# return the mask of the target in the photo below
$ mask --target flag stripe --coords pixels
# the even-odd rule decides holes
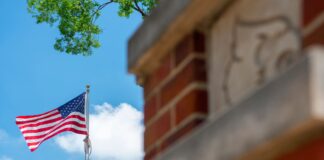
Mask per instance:
[[[86,128],[85,124],[80,124],[76,122],[69,122],[67,123],[62,125],[58,127],[54,130],[51,130],[50,132],[43,134],[36,136],[38,135],[32,136],[26,136],[25,139],[28,143],[33,142],[38,142],[42,140],[43,138],[56,132],[59,130],[66,128],[74,128],[80,130],[85,130]]]
[[[85,120],[84,115],[77,112],[74,112],[69,115],[69,116],[64,119],[61,118],[61,120],[57,121],[55,124],[45,128],[44,127],[38,128],[40,127],[34,127],[24,131],[20,131],[24,134],[23,135],[31,133],[37,133],[42,132],[43,129],[43,132],[46,128],[47,132],[49,132],[54,129],[54,130],[60,126],[61,126],[61,124],[66,122],[73,121],[81,122],[85,123]]]
[[[49,127],[56,125],[62,122],[64,119],[60,119],[62,120],[58,120],[58,121],[47,124],[40,125],[35,127],[25,127],[20,129],[22,133],[23,132],[31,130],[35,130]]]
[[[87,135],[87,131],[83,131],[72,128],[66,128],[62,130],[61,130],[58,132],[52,135],[47,137],[41,142],[37,144],[36,143],[33,145],[29,145],[29,149],[30,148],[32,152],[36,150],[39,145],[46,140],[53,137],[54,136],[60,133],[67,131],[69,131],[79,134]]]
[[[47,119],[59,114],[60,113],[56,110],[47,115],[41,117],[35,118],[28,120],[27,119],[25,120],[19,119],[21,120],[16,120],[17,122],[17,124],[21,124],[34,122],[38,122],[44,119]]]
[[[38,123],[29,124],[23,125],[18,125],[20,129],[27,127],[36,127],[40,125],[49,124],[57,121],[62,120],[62,117],[58,117],[50,120],[48,120]]]
[[[58,126],[46,128],[46,130],[42,129],[43,130],[36,130],[30,131],[27,133],[23,133],[23,135],[25,138],[29,138],[29,136],[37,136],[47,134],[51,132],[52,130],[56,130],[55,129],[65,125],[71,124],[75,124],[79,126],[80,127],[84,127],[85,129],[85,122],[83,121],[79,121],[74,118],[69,118],[71,119],[68,119],[59,124]]]
[[[74,128],[73,129],[78,131],[82,131],[86,132],[86,129],[85,128],[81,128],[73,125],[69,126],[66,126],[62,127],[57,130],[54,131],[56,132],[53,132],[49,134],[48,134],[42,138],[38,139],[30,140],[26,140],[26,141],[28,144],[33,143],[40,143],[46,139],[46,138],[51,136],[53,135],[57,135],[58,133],[62,133],[59,131],[63,130],[70,129]]]
[[[62,119],[62,116],[59,114],[56,115],[52,117],[54,118],[47,118],[43,120],[39,121],[41,122],[32,123],[22,124],[18,124],[18,125],[21,129],[27,127],[33,127],[46,124],[52,123],[56,121],[58,121]],[[72,116],[75,116],[75,118],[80,118],[80,120],[84,120],[84,117],[80,117],[76,116],[81,114],[79,114],[77,114]]]
[[[54,125],[49,124],[47,125],[43,125],[40,127],[27,128],[29,129],[27,130],[20,131],[24,134],[27,133],[34,133],[41,132],[49,130],[54,127],[55,127],[55,125],[59,125],[64,122],[72,121],[76,121],[85,122],[81,119],[85,118],[81,116],[77,118],[73,116],[73,117],[66,119],[67,120],[62,119],[61,121],[57,121],[57,123],[54,123]],[[25,127],[24,129],[26,129]]]
[[[46,128],[51,127],[57,125],[63,121],[65,119],[60,118],[62,119],[57,120],[57,121],[46,124],[38,125],[40,126],[30,127],[24,127],[20,129],[21,131],[21,132],[25,133],[26,131],[30,131]],[[77,118],[82,121],[85,121],[84,115],[76,112],[72,113],[69,115],[71,116],[65,117],[68,118],[72,116],[75,118]]]
[[[29,122],[31,121],[21,122],[17,122],[16,124],[21,127],[26,126],[30,124],[32,125],[32,124],[36,125],[41,123],[44,122],[55,119],[59,117],[61,117],[60,113],[56,113],[54,114],[49,117],[44,117],[44,118],[33,121]]]
[[[53,112],[57,112],[57,110],[55,109],[50,111],[49,111],[42,114],[35,115],[25,116],[18,116],[16,117],[16,121],[22,121],[26,120],[26,121],[35,119],[45,117],[43,116],[47,116],[47,115],[52,113]]]

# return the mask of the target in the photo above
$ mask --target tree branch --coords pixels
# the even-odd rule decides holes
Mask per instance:
[[[138,0],[133,0],[134,4],[134,7],[132,4],[131,8],[132,8],[140,13],[143,17],[147,16],[147,15],[139,5],[137,1]],[[98,6],[97,10],[93,13],[91,17],[94,17],[96,13],[97,13],[111,3],[116,2],[115,0],[111,0],[109,1],[104,3]]]
[[[97,10],[98,11],[102,9],[108,5],[109,4],[114,2],[114,0],[111,0],[107,2],[100,5]]]
[[[147,16],[147,15],[139,6],[137,0],[133,0],[135,5],[135,7],[133,6],[131,7],[140,13],[143,17]]]
[[[93,16],[105,7],[111,3],[115,2],[113,1],[115,0],[111,0],[109,1],[104,3],[98,6],[97,10],[93,13],[91,17],[95,17]]]

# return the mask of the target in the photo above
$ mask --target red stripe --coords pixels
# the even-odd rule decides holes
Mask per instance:
[[[31,143],[27,143],[28,146],[31,146],[39,144],[41,142],[35,142]]]
[[[85,118],[78,115],[71,115],[69,116],[64,119],[60,118],[59,120],[53,119],[56,120],[56,121],[50,123],[58,122],[57,121],[62,120],[64,120],[58,124],[57,124],[53,126],[50,127],[53,127],[54,127],[58,125],[68,119],[72,118],[76,118],[81,121],[85,121]],[[20,130],[27,127],[38,127],[40,125],[44,125],[42,124],[37,124],[36,126],[36,124],[32,126],[28,125],[20,127],[19,126]],[[36,129],[34,130],[30,129],[28,130],[22,131],[22,133],[25,133],[27,131],[36,131],[40,129]],[[49,127],[45,127],[48,128],[49,128]],[[49,122],[48,124],[50,124]]]
[[[33,124],[27,124],[23,126],[22,125],[22,124],[19,125],[20,124],[16,124],[19,126],[20,129],[28,127],[36,127],[41,125],[48,124],[55,122],[56,122],[63,119],[62,117],[58,117],[58,118],[53,119],[37,123]]]
[[[71,115],[67,117],[60,123],[67,121],[65,120],[67,120],[71,118],[77,118],[79,120],[85,121],[85,118],[78,115]],[[56,129],[51,132],[47,133],[47,135],[54,132],[59,130],[60,128],[54,125],[55,126],[50,127],[52,128],[56,127],[58,129]],[[37,144],[40,142],[36,142],[31,145],[36,144]],[[24,136],[25,140],[28,140],[25,138]],[[65,122],[68,123],[70,122]],[[85,124],[84,126],[86,127]],[[81,127],[83,126],[78,126]],[[68,129],[70,128],[65,128]],[[72,122],[74,122],[73,120]],[[29,131],[28,129],[27,131]]]
[[[20,132],[25,133],[35,133],[51,129],[52,128],[57,127],[57,125],[59,125],[67,120],[71,118],[76,118],[81,121],[85,121],[85,118],[78,115],[72,115],[68,116],[61,122],[60,123],[53,126],[48,127],[39,129],[31,129],[23,131]],[[20,129],[25,128],[25,126],[21,127],[19,127]],[[62,120],[61,118],[60,120]]]
[[[85,118],[78,115],[72,115],[68,116],[63,120],[71,118],[76,118],[82,121],[85,121]]]
[[[18,116],[15,118],[20,118],[24,119],[28,118],[32,118],[36,117],[41,116],[48,113],[53,111],[57,109],[52,109],[54,110],[51,110],[47,112],[41,114],[33,115],[22,116]]]
[[[21,123],[23,124],[18,124],[18,122],[16,122],[17,125],[21,127],[19,127],[20,129],[23,128],[33,126],[37,126],[49,123],[57,122],[55,121],[63,119],[60,117],[57,118],[56,118],[49,120],[37,123],[27,125],[23,126],[21,126],[25,124]],[[82,121],[84,121],[84,118],[79,116],[80,115],[72,115],[65,117],[65,119],[70,118],[77,118]]]
[[[65,122],[66,123],[63,123],[63,124],[67,123],[70,123],[68,122],[66,122],[64,121],[66,120],[63,121],[62,121],[62,122],[58,124],[56,125],[44,128],[37,129],[31,130],[33,129],[22,131],[23,134],[28,133],[34,133],[46,131],[51,129],[55,127],[58,127],[56,126],[62,124],[62,123],[63,122]],[[71,122],[75,122],[73,121],[69,121]]]
[[[87,132],[86,131],[82,131],[72,128],[66,128],[62,130],[61,130],[58,132],[48,137],[47,137],[43,140],[37,143],[30,143],[26,144],[29,146],[36,145],[39,143],[39,145],[35,148],[30,150],[32,151],[32,152],[36,150],[42,142],[43,142],[48,139],[53,137],[58,134],[66,131],[75,132],[73,133],[87,135]]]
[[[36,122],[40,120],[44,119],[54,116],[61,114],[58,112],[54,112],[51,114],[47,115],[47,116],[32,120],[24,121],[16,121],[16,124],[22,124],[27,123]]]
[[[26,140],[39,139],[45,137],[45,136],[54,132],[58,130],[60,130],[60,128],[65,126],[68,125],[74,125],[81,128],[86,128],[86,125],[82,124],[79,123],[75,121],[70,121],[72,122],[67,122],[63,123],[60,125],[56,127],[56,129],[42,135],[36,136],[26,136],[25,138]]]

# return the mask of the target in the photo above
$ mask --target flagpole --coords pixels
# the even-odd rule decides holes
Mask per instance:
[[[84,140],[85,152],[85,160],[89,160],[90,156],[90,151],[91,153],[90,149],[91,145],[90,147],[90,140],[89,136],[90,138],[89,127],[89,97],[90,89],[90,85],[86,85],[85,103],[85,108],[84,106],[85,111],[86,127],[88,135],[86,136]]]

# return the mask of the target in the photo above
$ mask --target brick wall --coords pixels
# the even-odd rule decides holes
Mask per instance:
[[[303,28],[304,32],[303,35],[304,35],[303,40],[303,47],[307,47],[311,45],[318,44],[324,45],[324,1],[322,0],[303,0]]]
[[[145,160],[153,159],[172,145],[194,130],[205,121],[208,113],[207,75],[205,34],[197,31],[193,31],[176,44],[177,45],[166,54],[161,48],[161,43],[166,41],[158,41],[158,47],[152,46],[154,50],[149,49],[146,54],[142,55],[141,59],[136,62],[137,66],[131,69],[140,78],[140,82],[143,83],[145,103],[144,110],[144,121],[145,127],[144,140]],[[324,0],[300,0],[303,2],[301,9],[298,5],[298,11],[302,10],[301,14],[290,16],[293,21],[295,16],[297,20],[302,19],[302,43],[304,48],[317,44],[324,45]],[[222,64],[223,59],[229,51],[225,49],[220,51],[219,48],[225,48],[221,45],[232,47],[228,43],[230,38],[228,39],[232,33],[231,29],[227,30],[226,27],[231,24],[225,21],[224,29],[221,33],[228,33],[226,34],[215,34],[221,40],[210,43],[212,48],[217,48],[217,52],[221,52],[219,57],[215,56],[218,61],[215,63],[215,58],[209,66],[210,75],[214,75],[217,71],[225,69],[221,67],[214,67],[218,69],[212,73],[212,64]],[[259,12],[257,5],[263,6],[269,2],[272,5],[264,7],[272,10],[277,2],[263,1],[265,2],[254,3],[251,8],[255,7],[257,9],[250,13]],[[158,63],[153,68],[148,69],[144,67],[152,65],[148,59]],[[293,157],[301,151],[296,151],[282,157]],[[145,37],[147,33],[138,32],[135,37]],[[210,91],[210,97],[214,97],[215,101],[220,98],[218,92],[215,97]],[[215,79],[211,79],[209,85],[214,81],[221,78],[216,74]],[[132,47],[132,54],[136,55],[136,47]],[[242,7],[242,13],[248,12]],[[298,51],[300,39],[297,35],[298,39]],[[212,55],[217,55],[211,53],[209,58],[212,59]],[[162,55],[166,55],[160,60],[159,60]],[[295,12],[287,12],[288,15]],[[156,60],[152,55],[156,54]],[[293,42],[290,46],[294,48]],[[150,26],[151,22],[145,25]],[[221,85],[216,84],[216,88]],[[154,51],[159,51],[159,53],[153,52]],[[194,12],[188,12],[187,14]]]
[[[207,103],[206,78],[205,45],[205,36],[201,33],[196,31],[184,37],[173,50],[164,57],[159,65],[145,78],[144,87],[145,106],[144,107],[144,122],[146,127],[144,135],[144,140],[145,160],[152,159],[172,144],[192,130],[205,120],[208,108]]]

